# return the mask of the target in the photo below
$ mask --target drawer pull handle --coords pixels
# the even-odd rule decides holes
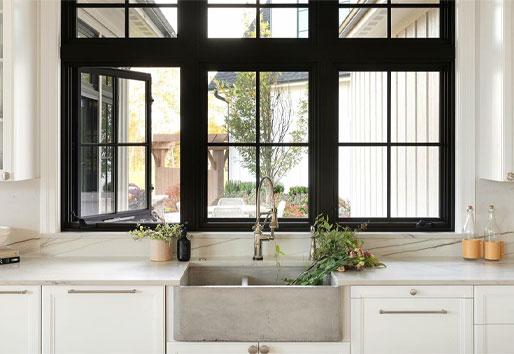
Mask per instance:
[[[380,309],[379,312],[381,314],[448,314],[448,311],[443,309],[441,310],[384,310]]]
[[[26,290],[22,290],[20,291],[0,291],[0,295],[23,295],[28,294],[28,291]]]
[[[138,291],[136,289],[124,290],[79,290],[71,289],[67,291],[70,294],[134,294]]]

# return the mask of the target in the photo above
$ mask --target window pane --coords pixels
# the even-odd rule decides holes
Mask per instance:
[[[261,142],[270,143],[304,143],[308,142],[308,133],[309,103],[308,99],[309,91],[309,72],[260,72],[260,130]]]
[[[440,2],[440,0],[391,0],[391,3],[396,4],[418,4],[422,3],[431,4],[439,4]]]
[[[309,193],[308,195],[309,172],[308,147],[288,147],[284,146],[276,147],[261,147],[260,154],[260,177],[269,176],[274,183],[275,189],[275,201],[279,218],[308,218]],[[261,196],[264,202],[266,197]],[[266,211],[271,207],[268,204]]]
[[[209,72],[208,77],[209,82],[208,105],[208,126],[209,142],[226,142],[255,143],[256,139],[256,72]]]
[[[439,91],[439,72],[391,72],[391,138],[393,142],[439,142],[439,112],[440,108]]]
[[[146,147],[119,147],[118,150],[118,199],[118,211],[129,211],[145,209],[147,206],[147,197],[146,182],[147,178],[145,166],[146,164]]]
[[[241,8],[208,8],[208,38],[255,38],[256,36],[255,29],[256,13],[255,9]]]
[[[119,108],[118,141],[122,143],[142,143],[146,141],[146,110],[147,106],[146,97],[146,86],[144,81],[134,80],[118,79]]]
[[[137,71],[152,74],[152,97],[154,101],[152,105],[152,182],[154,188],[152,195],[152,203],[153,209],[160,217],[168,222],[180,222],[180,142],[180,68],[133,68]]]
[[[393,8],[391,14],[392,17],[391,22],[392,28],[391,33],[393,38],[439,38],[439,25],[440,11],[436,8]]]
[[[387,38],[387,9],[379,8],[341,8],[339,11],[339,38]]]
[[[391,147],[391,217],[439,217],[439,147]]]
[[[154,8],[131,8],[129,11],[129,29],[130,37],[137,38],[177,38],[177,8],[156,7]]]
[[[387,217],[387,147],[341,147],[339,150],[339,217],[345,218],[354,217]]]
[[[80,109],[81,139],[81,143],[109,143],[113,142],[114,107],[113,94],[113,82],[112,77],[93,75],[89,73],[82,73],[81,78],[81,111]]]
[[[212,146],[208,148],[208,218],[256,218],[255,213],[256,151],[255,147],[214,147]]]
[[[341,72],[339,76],[339,142],[387,142],[387,72]]]
[[[110,4],[121,4],[125,3],[125,0],[77,0],[77,3],[80,4],[87,3],[93,3]]]
[[[208,4],[256,4],[256,0],[208,0]]]
[[[265,8],[260,10],[261,12],[261,25],[260,36],[263,38],[308,38],[308,9],[284,8]]]
[[[77,37],[79,38],[88,37],[124,38],[125,34],[125,17],[123,8],[77,8]]]
[[[82,147],[80,151],[80,187],[81,195],[80,216],[84,217],[115,212],[114,177],[115,173],[114,166],[114,148],[110,147]]]
[[[177,0],[129,0],[130,3],[136,3],[153,4],[177,4]]]
[[[262,4],[308,4],[309,2],[309,0],[260,0],[258,1]]]

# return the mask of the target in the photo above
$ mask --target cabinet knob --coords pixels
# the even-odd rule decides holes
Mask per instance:
[[[5,181],[9,180],[10,176],[8,172],[1,171],[0,174],[0,181]]]
[[[511,172],[507,173],[507,181],[511,182],[514,181],[514,172]]]
[[[270,352],[270,348],[266,345],[262,345],[261,347],[260,345],[260,353],[263,354],[268,354]]]
[[[250,346],[248,349],[248,353],[251,354],[258,354],[259,350],[258,352],[258,347],[254,345]]]
[[[410,295],[414,296],[417,295],[418,291],[415,289],[411,289],[410,291]]]

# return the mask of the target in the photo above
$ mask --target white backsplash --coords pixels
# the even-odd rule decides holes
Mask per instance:
[[[148,256],[149,246],[148,241],[133,241],[129,235],[123,233],[103,234],[86,234],[68,233],[49,236],[17,245],[22,246],[22,254],[33,256],[40,255],[55,257],[92,257],[96,256],[105,257],[131,257]],[[385,233],[387,234],[361,234],[360,236],[364,241],[364,246],[378,256],[399,258],[404,257],[460,257],[460,236],[453,234],[428,234],[424,233],[402,234]],[[246,233],[217,234],[197,233],[192,235],[192,259],[226,257],[247,257],[251,260],[253,249],[253,242],[252,233]],[[308,233],[278,233],[277,242],[287,257],[308,259],[310,242]],[[268,242],[263,245],[263,256],[270,258],[274,257],[275,243]],[[510,234],[505,238],[507,245],[506,249],[508,254],[514,253],[514,238]]]
[[[127,233],[63,233],[39,236],[33,232],[14,227],[15,231],[9,239],[9,244],[21,250],[23,255],[70,256],[90,256],[127,257],[148,256],[148,241],[133,241]],[[379,234],[360,234],[367,248],[377,255],[383,257],[460,257],[460,235],[453,233],[381,233]],[[504,234],[507,255],[514,255],[514,183],[501,183],[482,180],[477,180],[476,207],[478,230],[482,230],[487,220],[488,204],[494,204],[497,211],[497,220],[500,228]],[[192,241],[192,258],[229,257],[234,256],[251,257],[253,251],[251,231],[244,233],[194,233]],[[277,242],[288,257],[308,258],[310,243],[308,233],[279,233]],[[265,243],[263,250],[265,256],[274,257],[274,243]]]

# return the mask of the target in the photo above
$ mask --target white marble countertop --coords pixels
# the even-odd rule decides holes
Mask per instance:
[[[488,262],[483,260],[475,261],[468,261],[458,258],[427,258],[421,259],[382,259],[387,268],[368,269],[363,271],[337,272],[332,275],[334,285],[452,285],[514,285],[514,263],[505,261],[499,262]]]
[[[152,262],[145,258],[130,258],[114,257],[109,259],[97,257],[92,258],[80,257],[22,257],[20,264],[0,265],[0,285],[55,285],[59,284],[92,285],[178,285],[189,263],[176,262]]]
[[[189,265],[228,266],[276,266],[276,260],[269,258],[262,261],[253,261],[245,257],[194,259],[190,262],[152,262],[145,258],[133,258],[115,257],[111,258],[95,257],[23,257],[20,264],[4,265],[0,266],[0,285],[53,285],[57,284],[94,285],[178,285]],[[369,270],[333,273],[333,285],[504,285],[514,285],[514,262],[503,262],[467,261],[456,258],[420,258],[416,259],[384,259],[387,267]],[[308,266],[307,260],[280,257],[280,266]]]

